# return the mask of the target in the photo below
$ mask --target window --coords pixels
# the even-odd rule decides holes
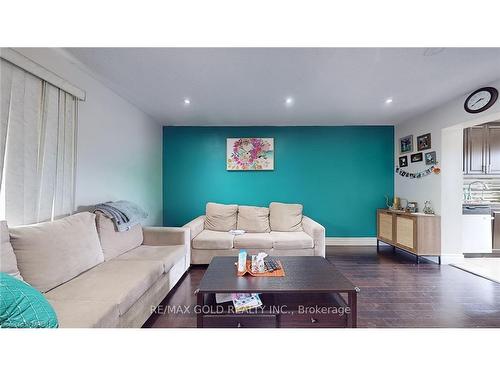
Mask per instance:
[[[27,224],[49,220],[72,213],[74,206],[74,187],[77,111],[78,99],[62,90],[4,60],[0,59],[0,195],[0,219],[7,219],[9,226]]]

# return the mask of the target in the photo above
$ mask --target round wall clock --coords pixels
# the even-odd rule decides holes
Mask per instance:
[[[482,112],[486,110],[492,106],[496,101],[498,97],[498,89],[491,87],[485,87],[477,90],[470,94],[466,100],[464,106],[465,110],[470,113],[477,113]]]

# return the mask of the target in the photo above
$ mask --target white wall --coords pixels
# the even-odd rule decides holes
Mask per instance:
[[[487,122],[500,119],[500,100],[482,114],[469,114],[464,109],[464,102],[469,92],[433,110],[404,122],[396,127],[396,149],[395,161],[398,162],[399,152],[399,138],[412,134],[414,138],[416,152],[416,137],[429,132],[432,134],[432,148],[423,152],[436,151],[439,164],[443,172],[439,175],[434,174],[418,179],[409,179],[396,175],[395,182],[395,194],[411,201],[417,201],[421,209],[427,199],[431,201],[436,212],[441,215],[442,235],[442,252],[451,260],[461,254],[461,227],[462,175],[462,129]],[[408,171],[421,170],[426,168],[425,163],[409,164]],[[488,85],[500,89],[500,79]]]
[[[441,164],[442,172],[439,177],[440,183],[440,187],[441,203],[439,209],[441,217],[441,252],[446,256],[445,262],[451,262],[462,258],[462,211],[463,189],[463,129],[460,125],[447,128],[441,130]]]
[[[76,207],[92,205],[103,201],[124,199],[135,202],[143,207],[149,214],[146,224],[153,225],[162,225],[162,127],[149,116],[105,86],[59,49],[47,48],[16,48],[17,51],[72,83],[86,91],[86,101],[79,104],[79,120],[76,181]]]

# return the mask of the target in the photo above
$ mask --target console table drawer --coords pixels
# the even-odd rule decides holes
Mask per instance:
[[[347,327],[347,317],[345,314],[341,316],[334,314],[299,314],[295,313],[293,314],[284,314],[280,315],[280,328],[342,328]]]
[[[264,315],[260,314],[248,315],[240,314],[242,315],[203,315],[203,327],[206,328],[277,328],[277,323],[276,315]]]

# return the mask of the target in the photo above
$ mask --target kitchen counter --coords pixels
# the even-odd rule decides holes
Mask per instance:
[[[500,203],[496,202],[480,202],[474,201],[476,202],[464,202],[462,205],[462,214],[467,215],[481,214],[483,215],[492,213],[492,211],[500,210]]]
[[[492,209],[492,207],[487,205],[463,205],[462,208],[462,214],[465,215],[491,215]]]

